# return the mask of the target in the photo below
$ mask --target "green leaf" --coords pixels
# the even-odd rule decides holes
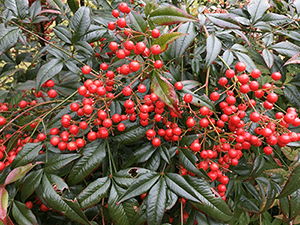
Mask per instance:
[[[133,168],[129,168],[122,170],[119,171],[113,175],[114,180],[117,184],[118,185],[124,188],[129,188],[127,187],[131,186],[132,182],[134,182],[134,179],[142,175],[143,174],[151,172],[150,170],[142,168],[136,167],[131,167]]]
[[[4,24],[2,22],[0,25],[0,56],[5,52],[15,45],[17,43],[20,31],[20,29],[16,27],[11,27],[5,28]]]
[[[126,200],[142,194],[147,192],[157,181],[159,178],[159,174],[154,172],[150,172],[152,173],[147,173],[142,175],[138,177],[126,191],[120,198],[118,202],[119,203],[120,203]]]
[[[46,202],[54,209],[72,220],[75,221],[80,222],[78,223],[89,225],[89,223],[83,211],[82,212],[76,198],[74,201],[73,201],[65,199],[58,195],[57,193],[50,182],[49,177],[45,174],[42,179],[42,183],[43,197]]]
[[[166,162],[169,164],[170,164],[170,153],[166,146],[161,145],[160,147],[159,145],[159,151],[160,155],[164,160]]]
[[[273,55],[269,50],[265,49],[264,49],[262,53],[264,60],[269,69],[273,66],[274,62],[274,58]]]
[[[138,202],[134,199],[130,199],[122,203],[117,203],[118,200],[125,190],[123,189],[113,182],[112,183],[112,184],[108,201],[108,209],[110,217],[113,219],[113,223],[116,225],[132,225],[133,223],[134,217],[136,213],[135,211],[135,207],[139,207],[139,206]]]
[[[16,181],[21,178],[34,167],[38,164],[33,165],[30,163],[24,166],[21,166],[14,169],[10,172],[6,178],[5,183],[4,181],[4,185],[7,185]]]
[[[190,22],[182,24],[178,29],[178,32],[185,34],[185,35],[177,39],[172,46],[173,47],[172,52],[173,57],[177,59],[179,61],[181,60],[188,47],[195,41],[195,38],[197,34],[195,30],[195,26],[194,23]]]
[[[175,24],[183,22],[193,22],[198,20],[192,16],[188,14],[184,11],[174,6],[170,5],[167,6],[164,6],[156,9],[150,13],[149,17],[151,21],[152,22],[159,25],[168,25]]]
[[[144,224],[147,220],[147,213],[146,215],[147,203],[148,195],[146,195],[146,196],[138,210],[134,218],[134,222],[133,225],[137,225]]]
[[[280,42],[275,44],[271,46],[269,46],[269,48],[274,50],[278,52],[280,54],[290,57],[292,57],[300,52],[300,47],[290,42],[286,41],[282,42]]]
[[[28,0],[5,0],[5,4],[6,8],[12,11],[15,15],[21,19],[23,19],[27,16],[29,7],[28,4]]]
[[[296,217],[300,214],[300,189],[297,190],[290,195],[290,209],[291,207],[290,219],[292,219]]]
[[[2,221],[6,220],[7,213],[8,201],[8,193],[6,189],[4,188],[6,187],[0,186],[0,221]]]
[[[164,176],[166,183],[169,189],[178,195],[189,200],[200,203],[201,202],[198,198],[197,194],[195,192],[194,188],[183,179],[179,174],[171,173],[166,173]]]
[[[39,1],[35,1],[35,3],[34,1],[29,9],[29,13],[31,21],[32,19],[33,21],[35,17],[40,13],[42,9],[41,6],[41,2]]]
[[[243,195],[242,195],[239,201],[239,204],[242,209],[243,207],[243,209],[251,212],[260,213],[261,211],[255,203]]]
[[[213,35],[211,35],[207,38],[206,49],[207,53],[206,58],[206,63],[205,65],[207,69],[213,62],[217,57],[219,54],[221,50],[222,45],[218,38]]]
[[[66,27],[62,25],[58,25],[53,28],[53,30],[56,36],[63,41],[69,44],[72,44],[71,39],[72,34],[71,33]]]
[[[265,169],[266,165],[266,163],[263,155],[261,154],[262,155],[258,155],[255,160],[254,163],[252,171],[250,175],[251,179],[258,177]]]
[[[67,0],[67,2],[72,12],[75,13],[79,8],[79,2],[75,0]]]
[[[251,193],[254,198],[260,202],[263,203],[263,201],[260,195],[255,187],[252,183],[248,181],[249,182],[243,182],[244,187],[246,188],[249,193]]]
[[[290,23],[292,20],[286,16],[281,14],[271,13],[267,13],[260,19],[262,20],[258,22],[260,22],[265,21],[267,25],[271,24],[277,26],[281,26],[285,24]],[[256,27],[258,28],[257,25]]]
[[[145,33],[147,29],[147,25],[145,20],[142,17],[142,16],[135,11],[133,10],[131,10],[130,14],[128,14],[130,21],[130,23],[133,27],[135,31],[139,31],[140,32]]]
[[[82,153],[83,156],[77,161],[75,163],[71,171],[70,172],[68,179],[69,184],[72,185],[76,184],[81,181],[87,176],[100,166],[106,155],[106,142],[102,140],[97,140],[93,142],[84,146]]]
[[[62,0],[47,0],[49,3],[51,5],[58,9],[62,10],[63,8],[63,4]]]
[[[113,139],[114,142],[117,142],[124,145],[131,144],[139,140],[143,137],[144,137],[146,132],[151,126],[149,123],[149,125],[145,127],[140,125],[139,123],[135,123],[134,126],[130,127],[126,127],[124,131],[118,135],[114,136]]]
[[[193,153],[191,150],[183,148],[179,148],[178,150],[179,156],[179,160],[183,167],[185,168],[189,171],[197,175],[197,176],[204,177],[207,179],[210,179],[210,177],[206,174],[204,170],[202,172],[198,170],[195,164],[198,159],[197,158]]]
[[[43,84],[47,81],[53,77],[57,74],[60,73],[63,67],[63,63],[61,59],[52,59],[52,60],[45,64],[39,69],[36,79],[36,91],[38,92]]]
[[[64,179],[61,178],[61,177],[54,174],[51,174],[43,173],[46,174],[48,179],[51,184],[51,185],[56,187],[56,191],[58,192],[61,191],[61,192],[65,189],[69,189],[68,185],[65,183]]]
[[[88,30],[87,33],[80,38],[81,41],[85,41],[90,43],[91,42],[99,41],[107,31],[104,27],[99,26],[91,24],[91,25]]]
[[[28,176],[27,175],[23,182],[23,186],[21,188],[21,198],[23,202],[36,190],[41,181],[41,179],[43,175],[43,170],[32,171]]]
[[[294,192],[300,188],[300,182],[299,184],[298,179],[300,175],[300,166],[298,165],[291,173],[284,187],[278,197],[277,195],[278,200],[279,199],[285,197],[286,197]]]
[[[70,23],[70,27],[73,32],[73,34],[72,39],[74,43],[82,37],[87,31],[91,23],[90,10],[88,7],[80,7],[76,12],[71,19]]]
[[[59,154],[61,155],[56,155],[51,158],[50,159],[45,165],[44,167],[44,171],[47,173],[52,173],[59,170],[60,169],[67,165],[67,164],[80,157],[80,155],[78,154]]]
[[[178,107],[178,99],[173,85],[165,78],[156,71],[154,71],[152,77],[151,86],[151,90],[158,96],[160,100],[166,104],[169,108],[181,118],[181,116]]]
[[[13,203],[12,212],[14,218],[19,225],[38,225],[38,223],[35,216],[32,212],[25,204],[15,200]]]
[[[252,21],[253,24],[263,16],[265,12],[270,6],[268,2],[268,0],[251,0],[247,6],[248,12],[250,13]]]
[[[194,140],[195,141],[198,137],[199,138],[200,135],[198,134],[194,134],[192,135],[184,135],[181,139],[179,145],[179,146],[184,147],[190,146]]]
[[[250,73],[255,69],[256,69],[256,66],[252,60],[249,56],[248,54],[237,51],[233,51],[236,56],[237,56],[238,60],[245,63],[246,65],[246,71]]]
[[[161,223],[164,213],[166,206],[167,197],[166,192],[166,185],[165,181],[162,177],[151,189],[149,192],[147,200],[147,221],[149,225],[154,225],[161,224]]]
[[[20,133],[18,132],[16,132],[12,137],[11,136],[7,145],[6,152],[9,152],[17,145],[19,138]]]
[[[88,208],[100,202],[101,198],[105,197],[108,191],[111,184],[111,181],[109,177],[102,177],[104,178],[99,178],[96,180],[92,182],[79,194],[77,198],[79,203],[80,203],[81,208],[84,209]]]
[[[152,171],[157,171],[160,165],[161,159],[161,157],[159,151],[155,151],[147,161],[145,164],[145,168],[146,168]]]
[[[19,166],[23,166],[33,161],[38,155],[40,150],[42,149],[43,143],[28,143],[24,145],[12,163],[12,168],[15,168]]]
[[[292,85],[289,84],[284,86],[284,94],[288,101],[292,103],[294,107],[300,108],[300,102],[299,91],[297,87],[293,85]]]
[[[191,204],[193,205],[199,210],[207,215],[211,217],[219,220],[226,221],[230,220],[233,215],[228,206],[223,199],[215,194],[217,192],[211,187],[212,186],[206,182],[203,178],[194,177],[190,176],[185,176],[186,181],[191,187],[195,189],[197,194],[197,198],[201,200],[200,204],[199,201]]]
[[[235,17],[233,14],[229,13],[224,14],[222,13],[214,13],[212,14],[205,14],[210,21],[216,25],[223,28],[240,29],[241,29],[240,25],[239,24],[235,19]]]
[[[167,33],[162,35],[153,42],[153,46],[154,44],[158,44],[161,48],[161,52],[165,52],[163,51],[167,50],[169,44],[173,42],[175,40],[185,35],[186,34],[184,34],[180,32],[174,32],[172,33]]]

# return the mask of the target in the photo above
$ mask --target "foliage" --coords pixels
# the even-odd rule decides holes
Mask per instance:
[[[239,3],[233,0],[227,1],[124,1],[88,0],[79,2],[74,0],[6,0],[0,2],[0,83],[0,224],[150,224],[296,224],[300,222],[299,144],[300,137],[298,112],[300,108],[299,31],[300,1],[252,0],[248,3]],[[233,77],[227,74],[230,68],[234,72]],[[133,42],[134,48],[125,45]]]

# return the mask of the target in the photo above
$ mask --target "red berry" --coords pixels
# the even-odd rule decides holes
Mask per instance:
[[[29,201],[24,204],[30,209],[34,208],[33,207],[33,205],[32,201]]]
[[[266,146],[266,148],[265,146],[263,150],[266,155],[268,155],[272,154],[273,150],[270,146]]]
[[[139,70],[140,69],[140,65],[137,61],[133,61],[129,63],[129,67],[132,72],[135,72]]]
[[[82,73],[85,74],[89,74],[91,71],[91,67],[87,65],[86,65],[82,67]]]
[[[157,44],[153,45],[151,48],[151,52],[153,55],[157,55],[161,53],[161,47]]]
[[[220,95],[218,92],[212,92],[210,95],[210,99],[213,101],[217,101],[219,99]]]
[[[50,209],[48,207],[43,204],[41,204],[40,209],[44,212],[46,212]]]
[[[1,126],[5,125],[6,121],[6,118],[5,118],[1,116],[0,119],[0,126]]]
[[[118,48],[118,44],[115,42],[110,42],[109,47],[111,51],[116,52]]]
[[[261,71],[259,69],[255,69],[251,72],[251,76],[255,79],[259,78],[261,74]]]
[[[128,5],[124,2],[123,2],[119,4],[119,9],[122,13],[126,13],[128,9]]]
[[[126,41],[124,45],[124,48],[129,51],[133,50],[135,46],[133,42],[131,41]]]
[[[192,128],[195,124],[196,123],[194,119],[190,117],[190,118],[187,119],[186,123],[187,127]]]
[[[57,95],[57,94],[56,90],[52,89],[51,88],[48,92],[48,96],[51,98],[55,98]]]
[[[152,30],[151,34],[153,38],[158,38],[160,35],[160,30],[155,28],[155,29]]]
[[[175,85],[174,85],[177,90],[182,90],[183,89],[183,85],[182,82],[176,82]]]
[[[242,62],[238,62],[235,66],[235,69],[239,72],[244,71],[246,68],[246,64]]]
[[[222,76],[219,80],[219,84],[222,86],[225,86],[226,85],[228,81],[227,78],[223,77]]]
[[[115,23],[111,21],[108,23],[108,29],[111,30],[115,30]]]
[[[190,94],[185,94],[184,96],[184,100],[187,104],[188,103],[192,102],[193,98],[194,97]]]
[[[121,28],[124,28],[127,24],[126,20],[124,19],[126,18],[119,18],[117,21],[117,26]]]
[[[122,131],[121,132],[125,130],[125,125],[122,123],[120,123],[120,125],[119,123],[117,127],[118,131]]]
[[[227,78],[233,78],[235,75],[235,71],[232,69],[228,69],[225,74]]]
[[[163,66],[163,62],[160,60],[156,60],[154,63],[154,67],[157,69],[159,69]]]
[[[138,91],[141,93],[145,93],[147,88],[146,87],[144,84],[140,84],[138,87]]]
[[[28,104],[25,100],[23,100],[19,102],[19,107],[21,108],[25,108]]]
[[[119,14],[119,11],[115,9],[116,10],[112,10],[112,15],[116,18],[118,18]]]
[[[271,74],[271,78],[276,81],[281,79],[281,74],[279,72],[275,72]]]
[[[130,87],[124,87],[122,91],[123,95],[126,96],[130,96],[132,91]]]
[[[156,137],[157,138],[153,138],[152,141],[152,143],[154,147],[157,147],[161,145],[161,140],[160,139]]]

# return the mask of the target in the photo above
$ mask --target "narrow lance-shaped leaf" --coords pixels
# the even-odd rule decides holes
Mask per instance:
[[[247,6],[248,12],[250,13],[252,21],[253,24],[263,16],[265,12],[270,6],[268,2],[268,0],[251,0]]]
[[[283,41],[275,44],[271,46],[269,46],[269,48],[274,50],[281,54],[289,57],[293,57],[293,56],[298,54],[300,52],[300,48],[299,46],[287,41]]]
[[[207,38],[206,49],[207,53],[206,58],[206,67],[209,67],[217,57],[219,54],[221,50],[222,45],[218,38],[213,35],[211,35]]]
[[[167,25],[176,24],[182,22],[191,22],[196,21],[198,20],[194,17],[188,14],[184,11],[174,6],[170,5],[166,6],[165,6],[158,8],[150,13],[149,17],[152,22],[159,25]]]
[[[24,19],[28,13],[29,6],[28,5],[28,0],[5,0],[5,4],[6,8],[12,11],[15,15],[21,19]]]
[[[38,72],[36,79],[36,91],[38,92],[43,84],[50,79],[60,72],[62,72],[61,71],[63,67],[63,63],[61,59],[53,59],[50,61],[42,66]]]
[[[62,154],[60,155],[56,155],[51,158],[50,159],[45,165],[44,170],[44,171],[48,173],[52,173],[62,168],[67,165],[67,164],[80,157],[80,155],[78,154]]]
[[[222,13],[215,13],[211,14],[205,14],[211,22],[220,27],[225,28],[237,29],[241,29],[241,28],[238,22],[234,19],[234,15],[229,13],[224,14]]]
[[[6,187],[1,186],[0,189],[0,221],[3,221],[3,223],[6,219],[7,214],[8,198],[8,193],[5,188]]]
[[[20,31],[20,29],[15,27],[11,27],[5,28],[4,23],[0,24],[0,55],[1,55],[12,47],[17,43]]]
[[[120,197],[124,192],[125,190],[118,186],[116,183],[112,182],[112,184],[108,201],[108,209],[110,217],[114,220],[112,222],[116,225],[132,225],[133,223],[134,217],[136,213],[135,211],[135,207],[139,207],[139,206],[138,202],[134,199],[130,199],[125,201],[126,202],[118,203],[117,205],[117,202]]]
[[[41,181],[41,179],[43,175],[43,171],[41,168],[40,170],[34,171],[27,175],[23,183],[23,185],[21,189],[21,198],[23,202],[36,190]]]
[[[70,23],[70,27],[73,31],[73,36],[72,38],[74,43],[82,37],[87,31],[91,23],[90,10],[88,7],[80,7],[71,19]]]
[[[300,175],[300,166],[298,165],[291,173],[284,187],[281,192],[277,198],[279,198],[279,199],[287,196],[291,194],[300,188],[300,182],[299,184],[298,179]]]
[[[274,62],[274,58],[273,55],[269,50],[265,49],[264,49],[262,53],[263,57],[264,60],[269,69],[273,66]]]
[[[192,203],[197,209],[203,212],[207,215],[213,218],[217,218],[221,220],[226,221],[230,220],[233,215],[228,206],[220,196],[216,196],[215,191],[203,178],[199,178],[190,176],[186,176],[185,179],[188,184],[193,188],[194,188],[198,198],[199,199],[201,200],[201,203]]]
[[[151,189],[149,192],[147,200],[147,221],[149,225],[154,225],[161,224],[161,223],[164,213],[166,206],[167,197],[166,192],[166,185],[165,181],[162,177]]]
[[[259,176],[264,170],[266,165],[265,160],[263,155],[262,154],[258,156],[257,156],[254,162],[253,169],[250,175],[250,178],[255,178]]]
[[[92,182],[79,194],[77,199],[80,204],[81,208],[85,209],[86,208],[90,207],[100,202],[101,198],[105,197],[105,196],[108,191],[111,184],[111,179],[108,177],[102,177],[104,178],[99,178],[96,180]]]
[[[184,34],[180,32],[174,32],[172,33],[167,33],[162,35],[153,42],[153,46],[154,44],[158,44],[161,48],[161,52],[165,52],[163,51],[167,50],[169,44],[173,42],[175,40],[185,35],[186,34]]]
[[[135,11],[132,10],[128,16],[129,16],[130,22],[135,29],[136,31],[143,32],[143,33],[146,32],[147,26],[146,22],[142,17],[142,16]]]
[[[64,215],[71,219],[80,223],[83,224],[89,225],[89,221],[87,219],[85,215],[81,210],[79,205],[76,199],[71,204],[70,200],[62,199],[57,193],[54,189],[46,173],[43,177],[42,182],[43,197],[48,204],[54,209]]]
[[[99,167],[106,155],[106,142],[102,140],[98,140],[86,145],[83,150],[82,152],[83,156],[77,161],[75,163],[69,175],[68,180],[69,184],[72,185],[77,183],[81,181],[87,176],[91,173],[97,168]]]
[[[14,169],[10,172],[6,178],[5,183],[4,181],[4,185],[7,185],[16,181],[21,178],[34,167],[38,164],[32,165],[31,163],[24,166],[21,166]]]
[[[19,225],[38,225],[38,223],[35,216],[32,212],[25,204],[18,201],[14,201],[13,203],[12,212],[14,218]]]
[[[160,99],[163,102],[175,113],[180,117],[181,117],[178,107],[178,99],[175,90],[173,86],[167,79],[160,75],[159,74],[157,71],[154,71],[152,76],[151,89]]]
[[[16,168],[16,167],[25,165],[31,162],[37,157],[39,152],[42,148],[43,144],[41,143],[26,143],[22,148],[12,163],[12,168]]]
[[[142,194],[147,192],[157,181],[159,179],[159,175],[160,174],[151,172],[142,175],[133,182],[133,183],[126,191],[121,197],[118,202],[120,203],[126,200]]]

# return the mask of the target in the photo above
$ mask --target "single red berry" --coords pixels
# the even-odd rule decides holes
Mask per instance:
[[[126,20],[124,19],[126,18],[119,18],[117,21],[117,26],[121,28],[124,28],[127,24]]]
[[[270,146],[266,146],[266,148],[265,146],[263,150],[266,155],[268,155],[272,154],[273,150]]]
[[[29,201],[24,204],[30,209],[34,208],[33,207],[33,205],[32,201]]]
[[[110,42],[109,47],[111,51],[116,52],[118,48],[118,46],[117,42]]]
[[[111,30],[115,30],[115,23],[111,21],[108,23],[108,29]]]
[[[125,125],[122,123],[120,123],[120,125],[119,123],[117,127],[118,131],[122,131],[121,132],[125,130]]]
[[[184,96],[184,100],[187,104],[188,103],[192,102],[193,98],[194,97],[190,94],[185,94]]]
[[[119,4],[119,9],[122,13],[126,13],[129,7],[128,6],[125,2],[123,2]]]
[[[235,75],[235,71],[233,69],[230,69],[226,70],[225,74],[227,78],[233,78]]]
[[[46,83],[45,82],[46,86],[51,88],[52,87],[56,84],[55,83],[53,80],[48,80]]]
[[[186,124],[189,128],[192,128],[195,124],[196,123],[194,119],[190,117],[190,118],[187,119]]]
[[[126,41],[124,45],[124,48],[129,51],[133,50],[135,46],[133,42],[131,41]]]
[[[135,72],[139,70],[140,69],[140,65],[137,61],[133,61],[129,63],[129,67],[132,72]]]
[[[157,44],[153,45],[151,48],[151,52],[153,55],[157,55],[161,53],[161,47]]]
[[[0,126],[2,126],[6,124],[6,118],[5,118],[1,116],[0,119]]]
[[[259,78],[261,74],[261,71],[259,69],[255,69],[251,72],[251,76],[255,79]]]
[[[145,85],[144,84],[140,84],[138,87],[138,91],[141,93],[145,93],[147,89]]]
[[[120,59],[124,59],[126,56],[125,52],[123,52],[125,51],[121,49],[116,52],[118,53],[116,53],[118,58]]]
[[[279,72],[275,72],[271,74],[271,78],[276,81],[281,79],[281,74]]]
[[[152,30],[151,34],[153,38],[158,38],[160,35],[160,30],[155,28],[155,29]]]
[[[132,91],[130,87],[124,87],[122,91],[123,95],[126,96],[130,96]]]
[[[82,73],[85,74],[89,74],[91,71],[91,67],[87,65],[86,65],[82,67]]]
[[[19,107],[21,108],[25,108],[28,104],[25,100],[23,100],[19,102]]]
[[[183,89],[183,85],[182,82],[176,82],[175,85],[174,85],[177,90],[182,90]]]
[[[210,94],[210,98],[212,101],[216,101],[220,98],[220,94],[217,92],[213,92]]]
[[[226,85],[228,81],[227,78],[223,77],[222,76],[219,80],[219,84],[222,86],[225,86]]]
[[[154,67],[157,69],[159,69],[163,66],[163,62],[160,60],[156,60],[154,63]]]
[[[52,89],[51,88],[48,92],[48,96],[51,98],[55,98],[57,95],[57,94],[56,90]]]
[[[116,18],[120,17],[119,16],[119,11],[115,9],[116,10],[112,10],[112,15]]]
[[[152,143],[154,147],[157,147],[161,145],[161,140],[160,139],[156,137],[157,138],[153,138],[152,141]]]
[[[50,209],[48,207],[43,204],[41,204],[40,209],[44,212],[46,212]]]
[[[246,68],[246,64],[242,62],[238,62],[235,66],[235,69],[239,72],[244,71]]]

